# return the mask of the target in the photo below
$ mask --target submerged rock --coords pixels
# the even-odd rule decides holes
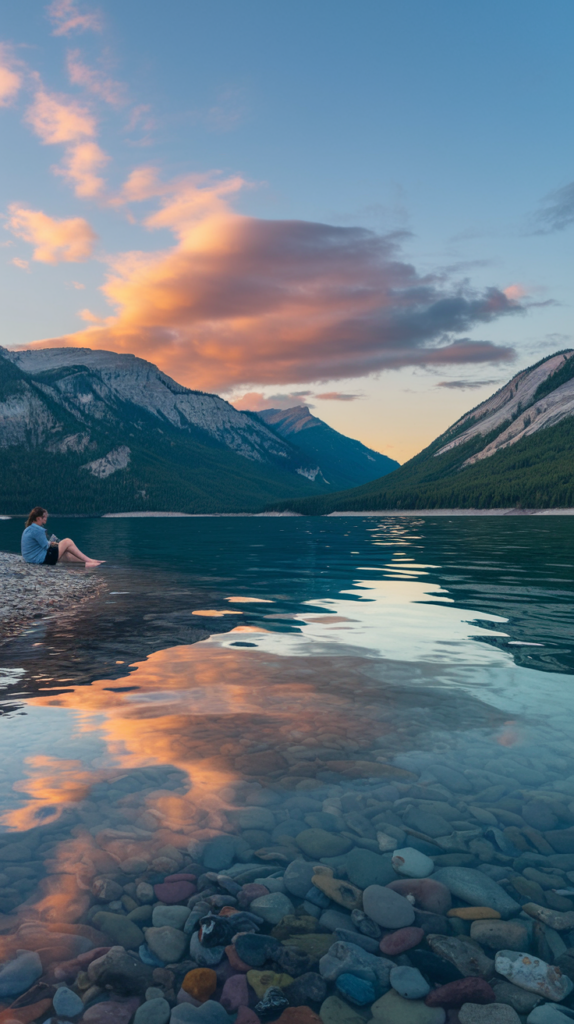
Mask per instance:
[[[574,988],[574,982],[562,973],[558,967],[551,965],[535,957],[510,950],[502,950],[496,954],[496,972],[500,974],[519,987],[543,996],[550,1000],[559,1002],[568,996]]]

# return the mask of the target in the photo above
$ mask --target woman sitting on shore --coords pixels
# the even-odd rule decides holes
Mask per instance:
[[[25,562],[39,564],[54,565],[59,561],[71,563],[83,563],[87,568],[102,564],[101,561],[92,559],[82,553],[70,538],[66,538],[58,542],[50,542],[45,527],[48,517],[48,512],[43,508],[38,506],[33,509],[28,517],[22,536],[21,545],[22,556]]]

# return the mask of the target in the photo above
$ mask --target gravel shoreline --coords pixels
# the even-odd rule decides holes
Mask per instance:
[[[25,563],[20,555],[0,552],[0,588],[2,595],[0,606],[0,642],[15,634],[28,623],[65,611],[100,592],[105,584],[101,576],[64,565],[48,566]]]

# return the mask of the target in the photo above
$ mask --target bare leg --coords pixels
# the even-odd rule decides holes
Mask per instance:
[[[95,566],[101,564],[101,562],[97,560],[91,559],[80,551],[73,541],[69,538],[66,538],[59,542],[59,559],[66,561],[70,560],[66,557],[69,555],[73,556],[73,560],[81,562],[88,566]]]
[[[74,555],[71,551],[68,551],[59,556],[58,561],[61,562],[80,564],[85,564],[82,559]]]

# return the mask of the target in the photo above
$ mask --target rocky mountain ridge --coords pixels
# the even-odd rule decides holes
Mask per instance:
[[[164,419],[175,428],[197,427],[245,458],[260,462],[285,460],[286,465],[294,456],[293,449],[262,424],[253,420],[216,395],[191,390],[179,384],[150,363],[135,356],[97,350],[69,348],[10,351],[0,348],[0,354],[25,373],[36,378],[35,388],[58,400],[83,424],[93,419],[101,419],[117,400],[143,409],[159,420]],[[1,421],[0,444],[13,443],[36,424],[38,442],[57,425],[41,414],[39,402],[31,402],[28,416],[20,403],[21,415],[12,401],[10,418],[3,416]],[[79,436],[61,437],[59,450],[87,444],[87,435],[82,432]],[[82,367],[92,372],[88,387],[82,391],[79,377]],[[304,462],[294,469],[308,477],[319,469]],[[67,370],[68,374],[46,379],[48,371]]]
[[[468,412],[420,453],[389,476],[338,493],[287,501],[273,506],[276,510],[288,510],[306,514],[329,514],[333,512],[409,509],[569,508],[574,506],[574,350],[570,349],[549,356],[519,373],[487,400]]]
[[[327,482],[335,489],[353,486],[393,471],[399,467],[398,462],[331,428],[319,418],[313,415],[307,406],[297,406],[288,410],[270,409],[260,411],[254,415],[283,438],[301,448],[312,461],[316,459]]]

